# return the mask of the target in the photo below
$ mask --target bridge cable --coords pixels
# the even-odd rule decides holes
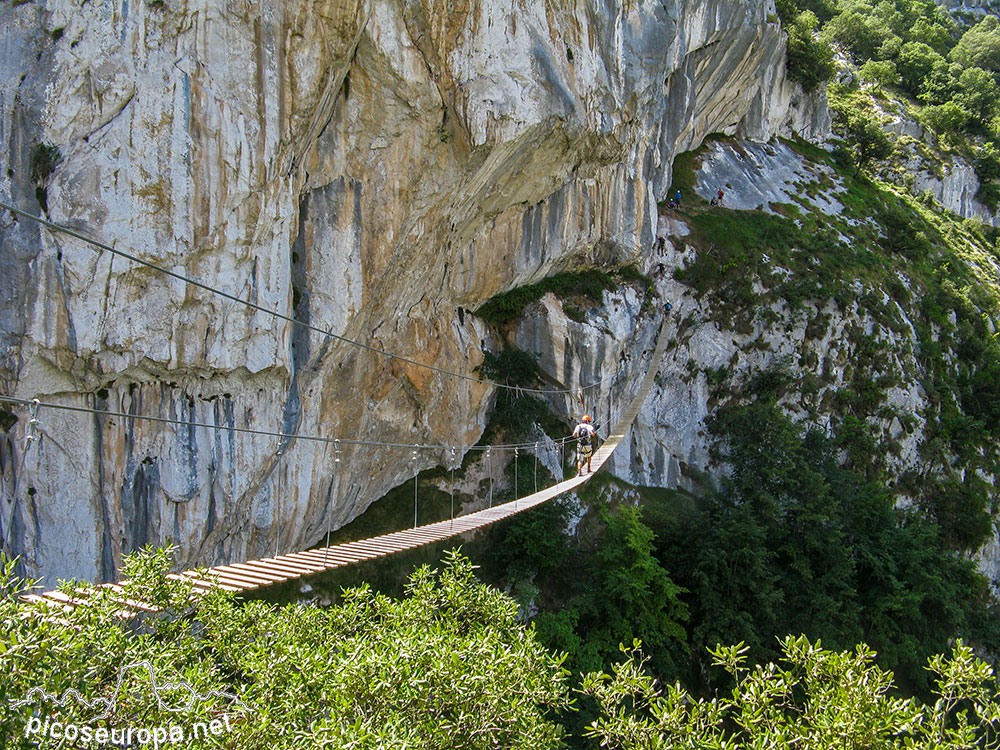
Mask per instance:
[[[489,507],[492,508],[493,500],[493,477],[491,453],[491,447],[488,447],[486,453],[486,457],[488,465],[489,479]]]
[[[479,378],[417,361],[335,333],[330,329],[324,329],[224,291],[131,254],[81,234],[70,228],[47,220],[0,201],[0,207],[36,222],[52,230],[63,233],[96,247],[150,268],[169,276],[257,311],[271,315],[292,325],[296,325],[329,338],[378,354],[442,374],[503,389],[523,391],[538,394],[568,394],[580,390],[600,387],[606,381],[613,380],[618,375],[575,389],[538,389],[521,387]]]
[[[276,473],[275,482],[277,486],[274,493],[274,515],[276,528],[275,541],[275,550],[274,557],[278,556],[281,526],[280,501],[281,457],[284,451],[284,447],[279,447],[276,452],[276,457],[274,467]]]
[[[327,437],[307,434],[279,432],[259,429],[180,420],[172,418],[133,414],[117,411],[75,406],[50,402],[39,402],[39,406],[45,408],[137,420],[143,420],[179,426],[218,430],[226,430],[254,435],[304,440],[332,444],[339,442],[349,445],[368,447],[399,448],[425,450],[440,450],[455,447],[468,451],[486,451],[490,446],[500,449],[531,445],[531,443],[501,444],[494,446],[476,445],[454,446],[442,444],[408,443],[397,443],[356,439]],[[0,394],[0,402],[22,405],[30,405],[32,400],[8,396]],[[553,442],[569,440],[571,437],[557,438]]]

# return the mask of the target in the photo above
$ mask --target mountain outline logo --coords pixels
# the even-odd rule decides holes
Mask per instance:
[[[36,698],[64,707],[74,700],[80,705],[96,712],[103,705],[103,711],[92,718],[99,719],[106,719],[117,705],[127,673],[145,668],[159,709],[173,713],[191,712],[197,702],[206,702],[214,698],[227,700],[244,712],[249,713],[250,709],[239,697],[226,691],[212,689],[201,695],[191,684],[183,680],[172,682],[162,682],[157,679],[156,671],[149,660],[142,660],[120,667],[114,690],[110,697],[99,697],[90,701],[74,688],[69,688],[60,696],[54,693],[48,693],[41,687],[31,688],[24,698],[12,703],[11,707],[15,709],[29,704]],[[183,692],[187,694],[186,701],[179,707],[173,706],[164,699],[164,695],[171,692]]]

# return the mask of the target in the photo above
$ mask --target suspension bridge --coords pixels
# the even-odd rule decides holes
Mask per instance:
[[[624,411],[604,442],[593,455],[590,472],[567,479],[549,487],[509,502],[454,518],[362,540],[244,562],[170,574],[169,578],[188,583],[195,594],[217,588],[236,593],[243,593],[415,548],[479,529],[515,515],[572,491],[592,478],[608,460],[626,436],[652,386],[666,347],[666,325],[664,321],[647,371],[636,394]],[[58,590],[26,595],[24,599],[60,609],[85,605],[88,597],[88,589],[77,589],[71,594]],[[157,611],[154,606],[126,598],[121,600],[123,616],[133,616],[141,611]],[[119,584],[103,584],[125,595],[128,591]]]
[[[244,593],[434,543],[488,526],[572,491],[592,478],[608,460],[627,434],[650,390],[663,358],[667,340],[667,322],[664,318],[647,370],[633,399],[613,423],[609,407],[608,424],[612,424],[608,437],[592,457],[590,473],[578,475],[509,502],[445,520],[361,540],[253,560],[169,574],[170,578],[187,584],[193,596],[216,589],[237,593]],[[126,582],[26,594],[21,598],[58,611],[83,606],[99,589],[105,589],[122,607],[118,615],[126,618],[158,610],[157,606],[130,598]],[[69,229],[0,203],[0,207],[39,222],[51,229],[69,234],[97,247],[146,265],[199,287],[266,312],[293,324],[301,323],[278,312],[269,310],[96,241]],[[309,326],[327,336],[408,362],[412,360]],[[36,421],[34,409],[28,425],[28,441],[35,439],[31,427]],[[432,367],[435,371],[472,380],[477,378]],[[29,403],[20,399],[0,396],[0,400]],[[536,393],[563,392],[532,389],[518,389]],[[340,439],[314,438],[338,444]],[[241,431],[257,433],[261,431],[245,429]],[[298,438],[309,436],[289,435]]]

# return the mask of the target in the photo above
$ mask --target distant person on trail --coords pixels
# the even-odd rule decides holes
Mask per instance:
[[[675,195],[674,200],[676,204],[677,208],[681,206],[681,203],[682,191],[678,190]]]
[[[721,205],[724,196],[724,192],[720,189],[718,192],[717,197],[717,203]]]
[[[578,475],[583,474],[583,465],[586,464],[587,468],[587,473],[591,473],[591,462],[593,450],[593,441],[596,433],[589,415],[583,415],[580,422],[574,430],[572,436],[577,439],[577,463]]]

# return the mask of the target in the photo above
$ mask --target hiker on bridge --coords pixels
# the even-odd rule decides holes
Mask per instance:
[[[578,474],[583,474],[583,465],[586,464],[587,469],[587,473],[591,473],[591,462],[593,451],[593,444],[596,436],[596,432],[591,422],[591,417],[588,415],[583,415],[580,422],[574,430],[572,436],[577,439],[577,464]]]

